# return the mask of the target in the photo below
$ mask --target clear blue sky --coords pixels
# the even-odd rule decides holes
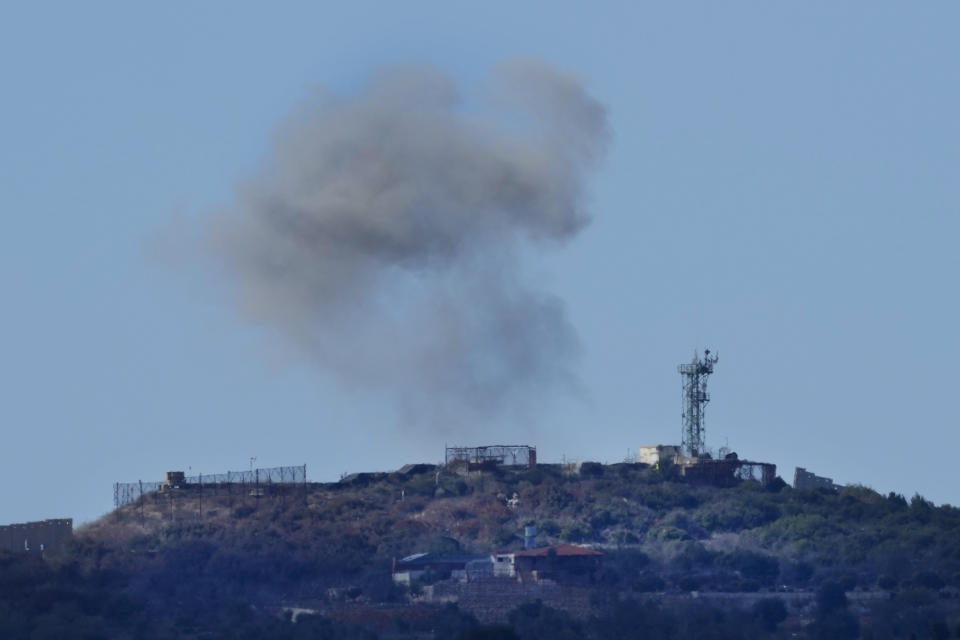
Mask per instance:
[[[312,480],[331,480],[348,471],[394,469],[408,462],[441,460],[444,443],[480,444],[504,441],[536,444],[540,459],[620,460],[639,445],[680,440],[680,379],[675,366],[706,346],[720,353],[707,414],[707,443],[775,463],[788,482],[796,465],[847,482],[959,504],[955,465],[960,436],[956,405],[960,204],[960,47],[956,35],[960,6],[951,2],[657,3],[334,3],[84,3],[8,3],[0,12],[0,288],[0,424],[3,430],[1,524],[56,516],[90,520],[109,510],[115,480],[157,479],[168,469],[214,472],[248,467],[306,463]],[[250,325],[230,305],[184,241],[232,197],[239,179],[255,170],[269,149],[278,124],[319,86],[347,92],[384,64],[431,63],[470,89],[499,59],[533,55],[579,75],[609,110],[614,143],[591,184],[593,224],[568,246],[536,259],[536,269],[549,288],[564,299],[583,346],[581,396],[544,398],[542,408],[522,421],[498,420],[463,431],[419,428],[399,419],[392,405],[374,393],[346,388],[278,345],[273,333]]]

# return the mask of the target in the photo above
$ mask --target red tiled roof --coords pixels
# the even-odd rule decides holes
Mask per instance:
[[[544,557],[549,555],[551,550],[555,551],[557,557],[585,556],[602,556],[602,553],[591,549],[569,544],[559,544],[548,547],[524,550],[514,552],[514,557]]]

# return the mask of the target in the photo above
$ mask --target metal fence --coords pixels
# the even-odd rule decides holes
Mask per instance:
[[[488,445],[473,447],[445,447],[445,463],[448,465],[454,462],[462,461],[471,464],[493,463],[505,466],[518,467],[536,467],[536,448],[528,445]]]
[[[306,483],[306,465],[255,469],[245,471],[229,471],[225,473],[213,474],[199,474],[185,477],[185,484],[189,486],[207,486],[240,484],[245,485],[278,484],[299,484]],[[139,482],[114,483],[114,503],[115,509],[135,502],[145,495],[160,490],[165,484],[164,482]]]

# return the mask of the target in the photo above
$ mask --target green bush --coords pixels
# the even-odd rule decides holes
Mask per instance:
[[[780,572],[780,562],[774,557],[745,550],[737,550],[731,553],[720,556],[716,561],[719,566],[730,568],[738,572],[743,578],[755,581],[763,585],[769,586],[774,583]]]
[[[772,632],[776,631],[778,625],[786,619],[788,614],[787,609],[782,599],[778,598],[766,598],[756,602],[751,609],[752,613],[760,622],[761,626],[765,631]]]
[[[563,527],[559,537],[566,542],[572,542],[576,543],[585,541],[591,536],[591,528],[581,522],[573,522]]]
[[[538,529],[541,533],[551,536],[556,536],[560,533],[561,529],[559,525],[553,520],[545,520],[540,522]]]
[[[602,464],[598,462],[583,462],[580,467],[580,475],[588,477],[601,477],[604,473],[604,468]]]

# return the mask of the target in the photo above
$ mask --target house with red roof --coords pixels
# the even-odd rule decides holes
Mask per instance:
[[[492,554],[494,577],[515,578],[522,582],[536,582],[547,579],[559,582],[589,582],[602,563],[603,553],[584,546],[568,544],[558,544],[552,546],[514,551],[496,552]]]

